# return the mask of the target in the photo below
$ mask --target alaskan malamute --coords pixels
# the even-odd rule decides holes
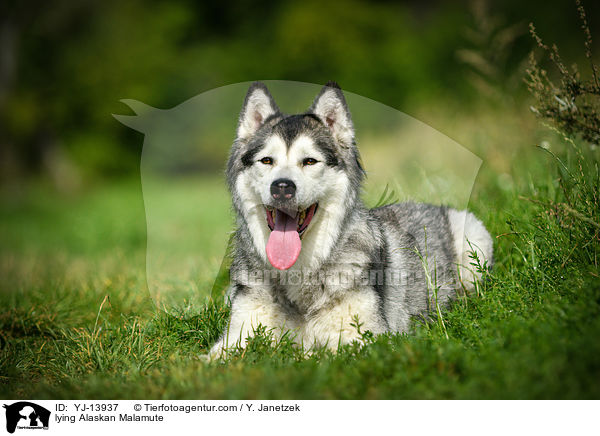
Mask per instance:
[[[248,90],[239,119],[237,137],[232,146],[226,172],[237,220],[230,285],[231,316],[227,328],[209,353],[213,358],[234,345],[242,346],[260,323],[276,335],[289,331],[307,351],[314,347],[325,346],[333,348],[361,338],[358,329],[375,333],[408,331],[411,316],[426,316],[431,308],[442,306],[461,288],[470,289],[480,277],[481,269],[473,269],[471,264],[474,253],[482,265],[492,263],[492,239],[482,223],[472,213],[441,206],[412,203],[394,204],[368,210],[360,200],[360,190],[364,174],[355,140],[353,124],[343,93],[336,83],[330,81],[320,92],[307,112],[296,115],[282,115],[265,84],[255,82]]]

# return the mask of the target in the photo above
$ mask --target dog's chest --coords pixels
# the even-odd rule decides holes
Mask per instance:
[[[278,284],[274,290],[278,295],[291,303],[301,315],[309,315],[334,305],[349,291],[358,289],[368,276],[368,271],[351,264],[342,264],[333,266],[326,266],[317,270],[288,271],[278,277]]]

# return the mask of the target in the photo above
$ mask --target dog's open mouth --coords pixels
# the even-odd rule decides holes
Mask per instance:
[[[295,216],[292,216],[287,213],[275,208],[270,207],[266,207],[266,213],[267,223],[271,231],[266,247],[267,256],[271,264],[276,268],[281,270],[285,270],[291,267],[296,261],[299,256],[301,249],[301,239],[311,222],[318,207],[317,202],[308,208],[297,212]]]

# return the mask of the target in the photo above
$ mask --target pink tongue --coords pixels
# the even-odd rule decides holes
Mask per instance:
[[[266,246],[266,250],[267,256],[271,264],[276,268],[281,270],[285,270],[291,267],[296,261],[299,256],[301,249],[301,241],[297,229],[297,224],[296,219],[276,209],[275,226],[271,233]]]

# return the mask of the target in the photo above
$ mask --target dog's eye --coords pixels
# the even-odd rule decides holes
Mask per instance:
[[[273,163],[273,159],[270,157],[265,157],[260,160],[260,162],[263,164],[268,165],[272,165]]]
[[[303,166],[312,165],[316,164],[318,161],[316,159],[312,158],[307,158],[303,160]]]

